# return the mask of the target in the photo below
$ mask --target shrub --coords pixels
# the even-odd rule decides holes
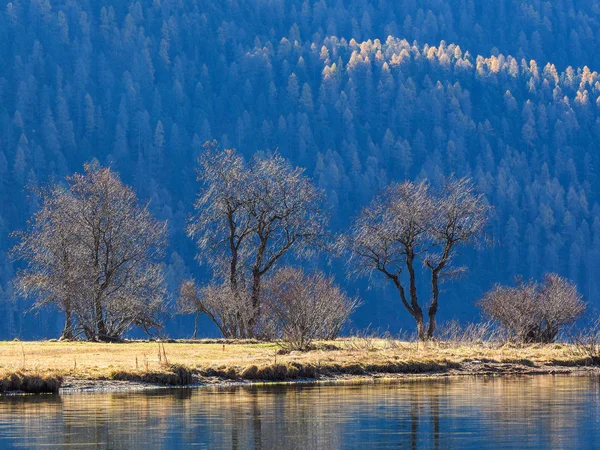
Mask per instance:
[[[314,339],[333,339],[337,337],[348,318],[358,305],[358,300],[350,298],[335,284],[333,278],[327,277],[322,272],[316,272],[307,276],[301,269],[288,267],[278,270],[267,282],[264,294],[266,307],[277,336],[281,338],[288,348],[296,350],[307,350]]]
[[[600,365],[600,318],[597,318],[592,324],[591,326],[579,331],[578,335],[571,337],[575,345],[575,353],[584,357],[593,364]]]
[[[555,274],[547,274],[542,284],[532,281],[518,280],[516,287],[496,285],[479,303],[484,313],[490,318],[499,322],[508,332],[513,340],[525,343],[550,343],[554,341],[563,326],[574,322],[584,313],[585,305],[575,285],[568,280]]]

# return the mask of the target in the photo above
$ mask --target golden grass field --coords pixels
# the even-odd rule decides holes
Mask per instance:
[[[31,392],[57,391],[63,379],[86,380],[131,380],[173,385],[215,380],[281,380],[299,378],[314,378],[319,376],[368,375],[387,373],[453,373],[468,372],[474,365],[491,369],[504,366],[526,368],[534,370],[557,366],[564,367],[586,365],[586,359],[574,346],[563,344],[518,346],[511,344],[500,345],[482,344],[418,343],[384,339],[352,338],[318,343],[315,350],[304,352],[293,351],[285,354],[276,343],[239,343],[171,342],[167,343],[149,342],[103,343],[75,342],[0,342],[0,391],[19,390]]]

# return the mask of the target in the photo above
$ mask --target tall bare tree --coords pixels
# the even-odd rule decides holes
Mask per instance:
[[[65,313],[65,324],[61,337],[68,340],[73,339],[73,310],[74,296],[77,291],[77,281],[76,277],[77,269],[78,243],[75,235],[72,231],[74,225],[63,212],[67,208],[72,208],[72,199],[64,188],[60,186],[54,186],[50,190],[42,191],[40,196],[42,205],[40,209],[29,222],[29,229],[25,232],[17,232],[13,235],[20,239],[20,243],[13,249],[13,256],[27,261],[27,269],[19,272],[15,285],[17,293],[23,296],[34,296],[37,300],[35,306],[39,307],[51,304],[56,306]]]
[[[240,314],[239,321],[247,316],[247,323],[240,324],[236,327],[241,337],[252,337],[256,335],[260,317],[260,296],[263,277],[290,251],[301,256],[314,251],[324,238],[327,216],[322,207],[323,195],[304,174],[304,169],[294,168],[283,158],[276,154],[266,157],[256,156],[248,163],[234,149],[220,150],[215,141],[205,144],[205,151],[199,159],[198,179],[201,183],[201,191],[195,205],[196,213],[188,227],[188,234],[196,241],[199,251],[198,260],[211,266],[217,280],[225,280],[229,285],[228,291],[237,298],[231,301],[241,305],[244,296],[249,295],[251,310],[249,314]]]
[[[436,325],[435,318],[438,308],[440,278],[443,276],[452,277],[464,272],[465,268],[451,266],[452,260],[456,253],[456,248],[461,245],[479,243],[488,220],[489,207],[485,202],[482,194],[476,192],[471,180],[464,178],[457,179],[447,178],[441,191],[433,201],[434,210],[427,228],[435,251],[425,256],[425,264],[431,273],[432,300],[428,310],[429,323],[428,324],[427,335],[430,339],[434,334]]]
[[[41,210],[33,218],[27,231],[17,234],[21,242],[14,248],[14,255],[28,265],[17,276],[16,284],[21,295],[37,297],[37,307],[53,302],[67,312],[67,331],[73,329],[75,319],[77,329],[91,340],[119,340],[132,326],[151,327],[158,326],[166,297],[166,285],[159,262],[165,249],[167,232],[166,223],[155,221],[146,206],[139,206],[135,193],[121,182],[117,175],[109,169],[93,163],[85,165],[85,172],[67,178],[67,188],[53,187],[43,197]]]
[[[440,278],[457,273],[450,264],[459,246],[474,243],[482,234],[487,221],[489,208],[481,195],[476,194],[469,179],[456,180],[449,178],[440,192],[434,192],[427,182],[392,184],[363,209],[353,224],[348,235],[339,240],[339,245],[344,249],[348,248],[352,254],[347,263],[351,274],[370,275],[377,271],[393,282],[398,291],[403,305],[416,322],[418,335],[421,340],[431,339],[435,330],[435,318],[438,310]],[[419,301],[417,290],[420,262],[431,271],[432,300],[427,311],[429,322],[426,327],[423,309]]]

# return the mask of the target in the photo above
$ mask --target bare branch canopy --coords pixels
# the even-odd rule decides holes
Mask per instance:
[[[285,159],[277,154],[269,156],[255,156],[248,162],[233,149],[220,150],[216,142],[205,143],[205,151],[199,159],[198,179],[201,184],[201,190],[195,205],[196,214],[189,223],[188,233],[196,242],[199,251],[198,260],[212,267],[220,295],[226,294],[235,297],[230,304],[250,309],[234,313],[237,322],[234,327],[227,327],[227,333],[237,337],[254,337],[261,331],[257,329],[260,322],[262,278],[292,250],[296,256],[306,256],[318,250],[325,240],[328,216],[323,207],[323,194],[304,173],[304,169],[292,167]],[[211,297],[216,297],[213,290]]]
[[[26,267],[18,273],[16,284],[19,294],[36,298],[38,307],[53,303],[64,311],[66,315],[65,339],[81,334],[91,340],[119,340],[133,325],[147,329],[161,325],[159,315],[163,310],[167,296],[166,287],[160,262],[166,245],[167,227],[165,222],[159,222],[153,218],[146,205],[140,206],[132,189],[122,184],[118,176],[108,168],[102,168],[97,163],[85,164],[84,174],[75,174],[67,178],[67,187],[55,186],[43,193],[41,209],[32,219],[27,230],[16,235],[20,241],[13,251],[15,257],[25,262]]]
[[[460,179],[448,178],[440,191],[434,191],[426,181],[392,184],[363,209],[352,225],[348,235],[339,240],[338,246],[351,252],[347,265],[350,273],[357,275],[369,275],[379,273],[392,282],[397,289],[403,306],[416,321],[419,339],[431,339],[435,330],[435,319],[438,309],[440,277],[454,275],[458,271],[450,266],[459,246],[477,244],[482,236],[486,225],[489,209],[482,196],[476,193],[471,181],[465,178]],[[417,291],[419,270],[421,263],[430,272],[432,299],[427,311],[429,322],[425,327],[424,313]]]

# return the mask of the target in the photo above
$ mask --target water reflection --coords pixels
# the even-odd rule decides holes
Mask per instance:
[[[194,445],[199,448],[264,449],[411,448],[589,448],[600,447],[600,383],[597,377],[548,377],[523,378],[471,378],[436,381],[414,381],[390,384],[364,385],[320,385],[248,387],[225,389],[187,389],[140,393],[73,394],[58,396],[9,397],[0,399],[0,448],[20,447],[35,448],[51,446],[81,448],[181,448]]]

